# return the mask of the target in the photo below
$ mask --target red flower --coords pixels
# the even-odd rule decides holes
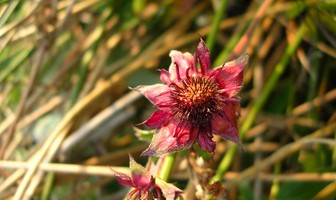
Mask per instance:
[[[116,170],[112,169],[120,185],[127,186],[135,188],[128,194],[127,199],[132,199],[143,200],[141,199],[151,200],[155,199],[162,200],[166,199],[169,200],[174,200],[176,196],[182,193],[182,191],[173,185],[166,182],[160,179],[156,179],[142,166],[137,163],[136,162],[130,154],[130,167],[131,173],[130,175],[116,171]]]
[[[189,53],[183,53],[174,50],[169,53],[172,61],[168,71],[163,68],[160,72],[160,78],[163,84],[158,84],[147,86],[139,86],[134,89],[139,91],[159,109],[148,119],[143,123],[150,127],[158,129],[158,133],[155,133],[148,149],[146,149],[141,155],[158,156],[190,148],[196,141],[201,148],[209,152],[213,153],[216,145],[212,139],[215,134],[239,144],[240,142],[237,127],[237,121],[236,116],[240,114],[240,103],[238,99],[232,96],[237,94],[242,87],[243,71],[248,61],[248,56],[245,55],[214,69],[210,69],[210,54],[202,38],[198,45],[197,50],[194,56]]]

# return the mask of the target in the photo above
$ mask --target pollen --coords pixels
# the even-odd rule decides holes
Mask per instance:
[[[172,110],[174,115],[181,120],[198,126],[205,123],[207,124],[211,121],[211,117],[213,113],[217,112],[220,108],[220,95],[218,91],[219,87],[213,78],[207,77],[198,76],[196,77],[188,77],[184,79],[178,84],[172,84],[171,86],[173,92],[171,98],[171,102],[173,106]]]

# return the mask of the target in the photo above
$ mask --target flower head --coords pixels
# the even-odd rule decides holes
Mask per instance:
[[[234,60],[214,69],[210,69],[210,54],[203,40],[201,39],[194,55],[173,50],[169,54],[172,60],[171,64],[168,71],[164,69],[160,70],[160,78],[163,84],[158,84],[146,86],[139,86],[134,89],[140,92],[158,108],[143,124],[159,130],[154,135],[150,144],[149,148],[144,151],[142,155],[157,156],[190,148],[196,141],[201,148],[209,152],[213,153],[216,145],[212,139],[215,134],[239,144],[240,142],[237,127],[237,117],[240,113],[240,103],[238,99],[234,97],[242,87],[243,71],[248,61],[248,56],[244,55]]]
[[[155,179],[144,167],[140,165],[134,160],[132,156],[130,156],[130,167],[131,173],[130,175],[116,171],[116,170],[112,169],[120,185],[127,186],[135,188],[128,194],[127,199],[136,199],[140,200],[144,199],[149,200],[155,199],[164,200],[162,199],[173,200],[179,194],[183,192],[173,185],[166,182],[162,180],[157,178]]]

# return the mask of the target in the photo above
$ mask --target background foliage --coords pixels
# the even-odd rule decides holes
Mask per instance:
[[[159,82],[157,68],[166,68],[170,65],[169,51],[173,49],[194,52],[200,36],[205,39],[210,49],[214,67],[244,53],[250,54],[249,66],[244,73],[244,88],[239,94],[243,107],[240,122],[240,132],[246,151],[237,151],[237,147],[226,141],[220,141],[217,146],[213,168],[216,172],[215,177],[223,180],[227,187],[228,199],[336,199],[336,126],[335,103],[336,93],[334,77],[336,73],[335,63],[336,51],[335,28],[336,2],[328,0],[270,1],[229,1],[163,0],[159,1],[141,0],[127,1],[105,0],[68,0],[14,1],[0,0],[0,157],[0,199],[10,198],[65,199],[121,199],[126,190],[117,184],[109,168],[111,166],[127,171],[129,152],[136,160],[146,162],[139,154],[149,145],[135,138],[133,126],[142,121],[153,111],[153,107],[140,95],[129,90],[129,86]],[[194,199],[194,189],[188,181],[182,157],[171,178],[174,183],[185,191],[186,199]]]

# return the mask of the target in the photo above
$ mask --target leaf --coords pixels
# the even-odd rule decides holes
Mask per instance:
[[[325,182],[286,182],[282,184],[281,184],[279,193],[277,199],[296,200],[303,200],[312,199],[319,191],[329,184]]]
[[[156,130],[155,129],[151,130],[143,130],[136,127],[133,127],[133,129],[135,132],[136,137],[141,141],[151,142],[149,141],[151,141],[154,134]]]

